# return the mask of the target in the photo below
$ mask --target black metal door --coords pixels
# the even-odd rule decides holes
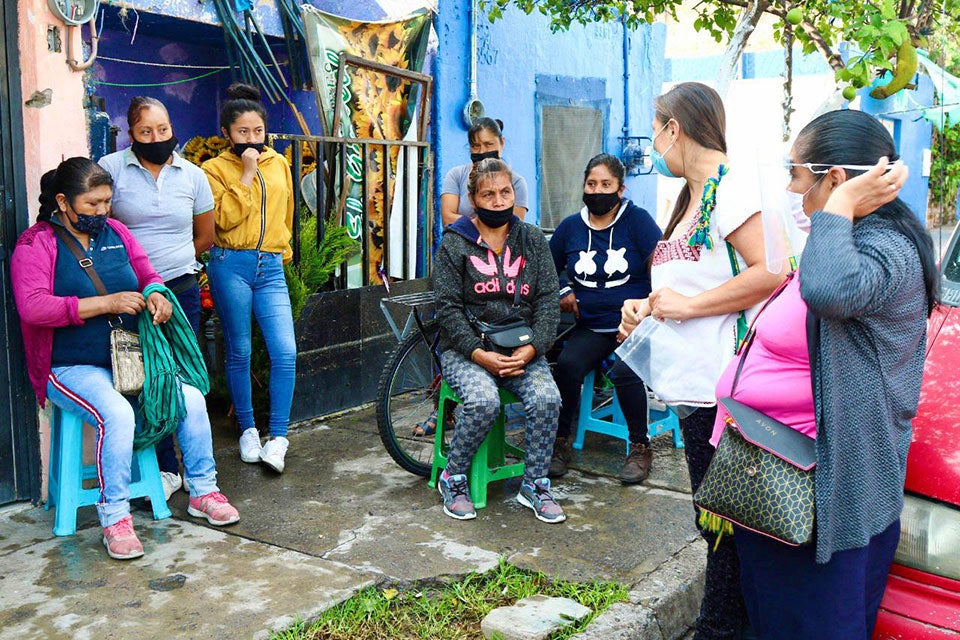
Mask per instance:
[[[17,35],[17,2],[4,1],[0,20],[0,288],[0,338],[5,348],[0,351],[0,504],[21,500],[38,500],[40,492],[40,458],[35,397],[28,383],[22,342],[10,285],[9,260],[17,235],[28,225],[23,152],[24,144]]]

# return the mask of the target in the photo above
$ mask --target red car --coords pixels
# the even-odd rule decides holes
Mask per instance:
[[[929,320],[927,354],[918,413],[913,423],[913,439],[908,458],[904,506],[901,519],[901,536],[874,631],[873,640],[960,640],[960,231],[958,227],[941,264],[942,303]]]

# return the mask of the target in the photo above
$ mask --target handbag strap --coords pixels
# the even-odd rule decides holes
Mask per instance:
[[[725,241],[733,275],[735,278],[740,272],[739,263],[737,258],[735,249],[729,241]],[[746,318],[745,311],[741,309],[738,313],[738,323],[746,324]],[[742,337],[745,341],[746,336]],[[737,345],[739,348],[741,345]]]
[[[106,288],[95,269],[93,261],[84,251],[79,241],[62,226],[57,224],[51,224],[56,235],[60,238],[63,243],[77,260],[79,265],[84,271],[91,281],[99,297],[108,295]],[[122,321],[118,315],[110,315],[108,320],[112,323],[119,320]]]
[[[733,397],[748,353],[755,337],[755,326],[763,312],[786,288],[794,276],[796,272],[792,272],[787,277],[770,296],[760,309],[752,322],[742,345],[740,358],[730,392],[730,397]],[[809,312],[808,310],[808,336],[809,334]]]

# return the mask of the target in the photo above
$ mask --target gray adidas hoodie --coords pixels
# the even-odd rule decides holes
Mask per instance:
[[[531,326],[534,336],[532,344],[538,356],[545,355],[555,341],[560,314],[556,271],[547,241],[541,229],[513,217],[503,252],[498,256],[481,238],[478,230],[469,217],[464,216],[446,228],[435,260],[432,278],[437,300],[436,314],[441,330],[440,350],[454,349],[468,359],[474,350],[482,347],[481,340],[469,323],[465,310],[469,309],[480,321],[493,322],[510,315],[518,272],[521,280],[520,314]],[[526,226],[526,244],[520,248],[520,225]]]

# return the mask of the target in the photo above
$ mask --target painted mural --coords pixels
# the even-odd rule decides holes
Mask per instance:
[[[363,22],[334,16],[303,4],[303,15],[320,113],[325,132],[332,132],[339,56],[343,52],[377,62],[412,71],[422,71],[430,29],[430,12],[423,10],[395,21]],[[347,67],[341,98],[342,110],[338,134],[343,137],[395,140],[407,138],[415,122],[416,96],[412,82],[395,78],[365,68]],[[371,284],[381,282],[385,271],[382,261],[384,239],[383,230],[387,212],[383,211],[387,161],[392,175],[397,175],[398,146],[391,147],[390,157],[384,160],[382,147],[370,146],[366,160],[361,145],[348,145],[346,149],[346,197],[342,210],[334,213],[347,227],[352,238],[359,239],[364,232],[369,234]],[[364,204],[360,188],[366,166],[368,195]],[[368,229],[361,229],[365,205]],[[396,180],[390,186],[395,189]]]

